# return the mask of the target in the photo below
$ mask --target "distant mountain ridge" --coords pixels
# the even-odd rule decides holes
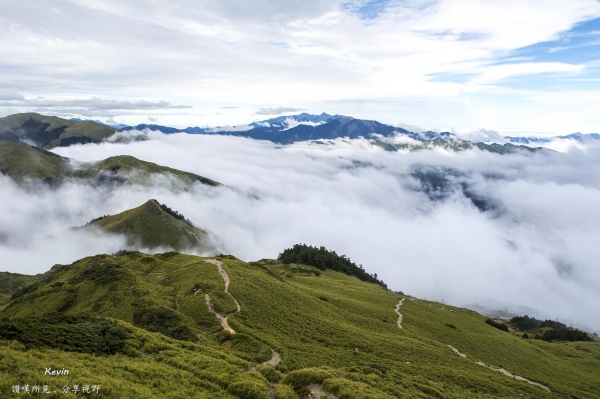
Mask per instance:
[[[373,120],[364,120],[342,115],[332,115],[324,113],[318,115],[303,113],[296,115],[280,116],[244,125],[212,127],[187,127],[183,129],[154,124],[141,124],[134,126],[119,124],[110,125],[100,121],[84,120],[73,118],[69,120],[32,113],[13,115],[0,119],[0,139],[25,143],[47,149],[74,144],[99,143],[107,140],[111,141],[126,142],[132,138],[114,134],[120,131],[143,130],[159,131],[165,134],[174,134],[178,133],[212,135],[227,135],[262,140],[267,140],[277,144],[287,145],[299,142],[305,142],[342,139],[365,139],[387,151],[410,151],[428,149],[441,149],[457,152],[476,148],[485,151],[502,154],[520,152],[542,151],[539,147],[543,147],[556,140],[570,140],[581,143],[588,143],[600,141],[600,134],[596,133],[587,134],[575,133],[569,135],[552,137],[527,137],[507,136],[503,138],[504,142],[477,141],[458,137],[455,133],[434,131],[414,132]],[[145,136],[136,136],[134,140],[145,139]]]

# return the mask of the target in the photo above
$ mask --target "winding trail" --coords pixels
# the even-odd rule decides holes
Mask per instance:
[[[525,382],[531,385],[539,387],[547,391],[547,392],[551,392],[550,388],[542,384],[532,381],[520,376],[513,374],[502,368],[496,369],[480,361],[474,363],[480,366],[482,366],[516,380]],[[402,298],[397,304],[394,310],[398,315],[398,319],[397,323],[398,327],[402,329],[402,315],[399,310],[403,303],[406,298]],[[455,354],[461,357],[466,359],[467,356],[451,345],[447,345]]]
[[[546,386],[536,382],[531,381],[523,377],[516,375],[513,374],[502,368],[496,369],[492,368],[494,367],[489,366],[482,362],[476,362],[476,364],[487,368],[504,375],[515,379],[516,380],[523,381],[529,384],[537,386],[549,392],[551,392],[550,388]]]
[[[206,304],[208,308],[208,310],[214,314],[217,318],[221,324],[223,329],[227,331],[233,335],[237,333],[229,326],[228,321],[228,315],[224,316],[224,317],[219,314],[213,310],[210,301],[209,293],[205,295]]]
[[[206,262],[214,264],[217,266],[219,274],[220,274],[224,281],[224,292],[230,296],[236,304],[237,312],[238,314],[241,310],[241,307],[237,301],[233,296],[228,290],[230,282],[229,276],[222,267],[222,262],[215,259],[207,259]],[[228,325],[228,314],[223,316],[214,311],[211,306],[209,294],[206,294],[205,297],[206,303],[209,311],[213,313],[217,318],[222,326],[223,329],[233,335],[237,333]]]
[[[262,365],[264,365],[275,366],[281,362],[281,356],[275,351],[271,348],[272,356],[272,358],[268,361],[262,363]]]
[[[219,274],[221,275],[224,281],[224,292],[230,296],[236,305],[237,310],[238,314],[241,310],[241,306],[238,302],[228,290],[230,282],[230,279],[228,275],[224,270],[222,267],[222,262],[214,259],[209,259],[205,261],[216,265],[218,269]]]
[[[491,370],[502,374],[506,376],[514,379],[519,381],[523,381],[529,384],[537,386],[551,393],[551,389],[546,386],[536,382],[531,381],[523,377],[513,374],[502,368],[496,369],[490,366],[489,366],[482,362],[479,361],[474,364],[485,367]],[[446,345],[456,354],[464,358],[467,358],[467,356],[459,351],[454,347],[450,345]]]
[[[219,274],[220,274],[224,281],[224,292],[231,297],[235,304],[237,313],[241,313],[241,306],[232,294],[228,290],[230,282],[230,278],[226,272],[222,267],[222,262],[215,259],[206,259],[205,261],[213,264],[217,266]],[[221,324],[223,329],[233,335],[237,333],[228,325],[228,314],[222,316],[213,310],[210,301],[209,294],[205,294],[205,298],[208,309],[215,315]],[[281,356],[271,348],[270,349],[272,353],[272,358],[261,364],[265,365],[276,366],[282,361]]]
[[[402,329],[403,329],[402,325],[401,325],[403,317],[399,310],[403,303],[406,298],[402,298],[397,304],[394,310],[398,315],[397,326]]]
[[[459,351],[459,350],[454,347],[450,345],[447,345],[454,353],[461,357],[466,358],[467,358],[467,356]]]

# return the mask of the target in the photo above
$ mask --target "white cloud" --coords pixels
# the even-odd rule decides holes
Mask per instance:
[[[475,302],[517,310],[524,304],[535,309],[540,317],[551,317],[600,329],[600,319],[594,316],[600,301],[597,263],[600,217],[596,204],[600,198],[597,183],[600,173],[600,147],[590,147],[561,154],[500,156],[478,151],[450,155],[428,151],[403,154],[385,152],[363,140],[335,140],[328,144],[299,143],[284,148],[267,142],[225,136],[169,135],[149,132],[151,140],[124,145],[114,144],[87,145],[56,149],[60,154],[87,161],[124,153],[161,164],[198,173],[244,191],[257,193],[259,199],[234,190],[198,187],[196,191],[172,193],[162,184],[153,189],[126,187],[99,193],[90,188],[68,186],[55,192],[39,194],[33,201],[18,195],[1,196],[9,216],[27,221],[21,224],[5,221],[10,236],[28,237],[34,227],[40,236],[70,225],[77,225],[101,214],[115,213],[155,198],[184,214],[198,225],[214,233],[227,251],[247,261],[276,256],[281,250],[299,242],[326,246],[347,255],[384,279],[392,288],[432,299],[442,299],[458,305]],[[437,171],[446,177],[447,192],[426,194],[413,173],[418,168],[423,176]],[[472,194],[494,206],[496,211],[482,213],[460,191],[464,183]],[[43,271],[53,257],[41,260],[31,255]],[[21,264],[30,264],[22,250],[19,254]],[[12,200],[31,205],[21,210]],[[74,259],[77,254],[65,251]]]
[[[284,113],[295,112],[303,111],[304,110],[300,108],[286,107],[278,106],[280,107],[275,107],[259,108],[259,110],[254,114],[259,115],[280,115]]]
[[[457,135],[462,139],[474,142],[484,142],[505,143],[509,141],[496,131],[483,128],[463,134]]]
[[[180,125],[222,125],[248,123],[257,108],[269,108],[268,104],[286,104],[292,98],[298,107],[316,112],[326,111],[347,114],[351,110],[368,118],[393,123],[400,117],[411,124],[437,126],[474,127],[463,109],[466,105],[476,113],[486,105],[471,99],[474,91],[500,101],[496,85],[504,79],[551,73],[571,75],[582,71],[583,66],[562,62],[535,63],[531,60],[509,65],[494,65],[515,49],[554,39],[580,22],[600,16],[600,5],[592,0],[538,2],[534,1],[506,1],[502,2],[442,0],[423,3],[392,1],[377,18],[365,20],[354,12],[357,7],[341,7],[341,1],[308,2],[272,1],[244,4],[236,1],[139,4],[134,2],[82,1],[73,2],[52,1],[47,5],[57,11],[51,14],[29,2],[11,2],[0,5],[0,44],[5,55],[0,62],[0,91],[30,96],[82,98],[90,95],[126,101],[143,98],[154,104],[168,98],[172,106],[163,108],[162,122]],[[139,124],[148,114],[138,108],[120,108],[118,114],[101,108],[84,116],[130,115]],[[440,82],[431,77],[455,73],[472,75],[473,82]],[[239,112],[216,115],[221,106],[234,102],[241,106]],[[348,101],[387,104],[383,107],[348,106]],[[176,112],[181,105],[193,106],[196,112]],[[519,125],[536,119],[520,117],[511,119]],[[580,120],[575,109],[569,116],[572,124]],[[415,101],[423,104],[418,112],[414,112]],[[77,108],[64,106],[66,112],[75,113]],[[271,42],[286,43],[286,47],[272,46]],[[443,123],[447,113],[453,121]],[[521,98],[518,93],[511,93],[510,98]],[[496,100],[495,107],[506,108]],[[528,107],[536,108],[536,99]]]

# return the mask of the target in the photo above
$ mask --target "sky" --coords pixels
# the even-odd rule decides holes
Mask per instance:
[[[78,0],[17,1],[0,1],[0,116],[29,111],[65,117],[93,118],[108,123],[157,123],[176,127],[233,125],[302,112],[340,114],[392,124],[467,133],[487,128],[505,135],[555,135],[598,132],[600,117],[600,5],[597,0],[471,0],[365,0],[347,1],[331,0],[293,1],[288,0],[118,1]]]

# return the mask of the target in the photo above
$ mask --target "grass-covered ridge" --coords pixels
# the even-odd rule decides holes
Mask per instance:
[[[220,186],[220,183],[196,174],[175,169],[144,161],[128,155],[114,156],[97,162],[80,164],[75,166],[66,158],[61,157],[51,152],[22,143],[0,140],[0,172],[21,184],[28,182],[43,182],[53,185],[59,185],[66,180],[95,185],[129,185],[134,184],[146,186],[160,185],[169,188],[174,191],[188,190],[197,183],[209,186]]]
[[[44,364],[77,369],[80,380],[97,381],[106,388],[107,396],[132,397],[269,398],[269,389],[278,398],[299,398],[313,384],[341,398],[511,398],[523,396],[529,398],[595,398],[600,390],[600,342],[551,342],[523,339],[516,334],[501,331],[485,323],[486,317],[468,310],[399,295],[340,272],[318,269],[314,266],[270,260],[247,263],[230,256],[219,257],[230,280],[228,290],[234,298],[224,293],[224,280],[215,265],[197,256],[169,253],[153,256],[131,251],[119,256],[99,255],[83,259],[70,265],[60,266],[43,283],[15,298],[0,317],[39,320],[57,312],[72,317],[84,314],[113,324],[127,332],[123,349],[112,355],[100,355],[27,345],[17,339],[0,341],[0,391],[4,394],[11,385],[29,379],[44,383],[39,371]],[[475,362],[505,370],[548,387],[551,392],[482,367]],[[224,331],[216,317],[207,308],[205,295],[209,295],[215,312],[226,315],[236,335]],[[282,357],[275,366],[259,366],[271,358],[271,348]],[[395,306],[404,298],[399,310],[403,316],[402,329],[398,328]],[[467,357],[457,356],[449,345]],[[181,331],[193,333],[175,337]],[[61,377],[60,382],[76,381]],[[241,305],[239,313],[233,298]]]

